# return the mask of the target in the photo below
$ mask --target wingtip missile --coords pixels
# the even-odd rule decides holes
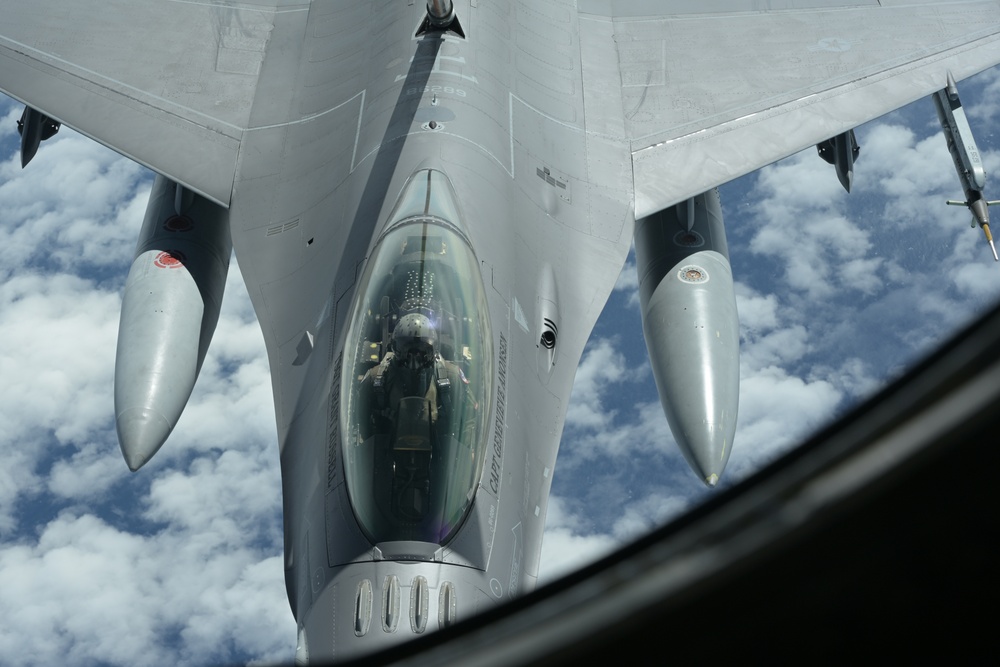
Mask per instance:
[[[985,172],[980,154],[959,97],[956,83],[951,73],[947,72],[947,86],[932,96],[947,145],[966,197],[965,201],[947,200],[946,204],[966,206],[973,216],[973,227],[977,224],[982,228],[995,260],[1000,262],[989,226],[988,206],[1000,203],[996,201],[987,201],[983,196],[982,191],[985,185]]]
[[[946,86],[932,95],[940,123],[948,144],[948,148],[965,191],[981,191],[985,185],[985,173],[981,156],[959,96],[954,79],[949,71]]]

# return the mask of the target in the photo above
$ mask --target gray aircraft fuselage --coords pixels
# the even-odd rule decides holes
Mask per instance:
[[[267,41],[246,130],[242,135],[229,210],[163,176],[157,176],[124,294],[114,385],[117,432],[128,467],[136,471],[156,453],[181,415],[203,363],[219,312],[231,248],[238,257],[269,353],[282,470],[287,595],[299,627],[298,657],[303,660],[356,656],[449,625],[532,588],[537,577],[548,493],[574,376],[587,338],[624,264],[635,228],[640,303],[654,377],[674,436],[700,479],[715,486],[731,452],[739,393],[738,323],[720,202],[712,190],[636,222],[622,97],[599,82],[615,59],[610,23],[585,19],[563,4],[314,2],[255,25],[253,13],[213,8],[218,34]],[[602,71],[598,81],[585,81],[584,72]]]
[[[484,3],[471,13],[467,2],[455,6],[469,40],[447,31],[414,36],[424,14],[423,4],[390,3],[342,5],[323,18],[318,3],[312,5],[298,78],[309,83],[290,99],[284,91],[293,83],[268,73],[288,71],[277,49],[264,60],[255,115],[266,117],[270,106],[297,103],[305,114],[322,109],[306,123],[255,130],[245,141],[248,155],[260,150],[281,159],[246,163],[238,173],[230,216],[234,246],[267,339],[279,426],[284,504],[286,586],[300,630],[299,658],[338,658],[365,653],[463,619],[530,589],[536,581],[547,498],[572,382],[583,347],[625,260],[632,234],[628,157],[582,129],[582,96],[570,70],[562,77],[545,62],[547,53],[569,60],[582,57],[579,49],[546,49],[545,42],[577,41],[568,11],[561,26],[550,16],[538,46],[538,63],[515,63],[510,41],[518,38],[502,4]],[[343,404],[366,370],[357,366],[357,341],[347,340],[370,258],[382,251],[383,233],[408,219],[394,210],[409,181],[418,189],[425,173],[442,174],[453,190],[451,213],[434,217],[465,239],[476,261],[487,313],[475,313],[489,326],[470,363],[482,367],[481,387],[474,468],[480,471],[467,510],[443,545],[417,539],[383,541],[362,526],[352,508],[345,451],[362,445]],[[608,169],[602,180],[587,172],[586,151],[607,151]],[[562,117],[533,106],[531,99],[552,106]],[[271,39],[282,38],[280,20]],[[392,315],[402,314],[393,296]]]

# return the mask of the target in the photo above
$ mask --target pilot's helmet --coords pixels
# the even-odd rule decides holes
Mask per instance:
[[[432,322],[427,316],[417,313],[411,313],[401,318],[394,328],[392,339],[396,362],[409,369],[414,370],[430,367],[433,363],[435,354],[436,334]]]

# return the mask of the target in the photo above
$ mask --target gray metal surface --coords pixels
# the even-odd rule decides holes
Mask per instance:
[[[1000,61],[1000,12],[997,2],[778,2],[770,3],[718,2],[705,4],[703,11],[688,3],[653,13],[653,3],[596,0],[579,4],[583,37],[614,34],[627,136],[633,156],[636,216],[641,217],[834,136],[943,87],[949,70],[960,80]]]
[[[301,4],[275,0],[240,6],[211,1],[201,3],[148,0],[75,1],[49,0],[27,3],[12,1],[0,2],[0,89],[54,118],[217,202],[228,205],[242,133],[247,129],[261,64],[277,16],[286,11],[305,11]]]
[[[657,3],[559,0],[457,1],[452,4],[463,31],[417,31],[427,15],[424,2],[335,0],[239,4],[217,1],[0,0],[0,90],[133,158],[205,198],[228,206],[232,241],[268,347],[283,480],[286,585],[299,628],[302,659],[362,654],[482,611],[534,586],[547,498],[572,382],[583,347],[627,256],[636,216],[647,216],[944,86],[948,69],[959,79],[1000,61],[1000,3],[993,1],[900,5],[812,1],[679,3],[666,14]],[[458,199],[447,223],[467,240],[478,261],[490,326],[492,389],[485,405],[488,447],[469,515],[446,545],[404,541],[371,544],[355,518],[342,464],[348,433],[342,420],[341,387],[360,379],[346,339],[362,274],[408,178],[428,168],[446,175]],[[683,309],[695,296],[652,300]],[[664,343],[654,326],[651,348]]]

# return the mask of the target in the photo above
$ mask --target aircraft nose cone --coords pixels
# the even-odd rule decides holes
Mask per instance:
[[[696,420],[675,415],[675,418],[671,424],[678,445],[692,469],[707,486],[714,487],[718,484],[729,458],[733,436],[735,431],[735,419],[729,424],[710,424],[703,421],[699,424],[691,424]]]
[[[153,410],[138,408],[131,408],[123,411],[116,419],[116,425],[121,451],[130,470],[134,472],[144,465],[160,448],[171,432],[172,426],[165,417]]]

